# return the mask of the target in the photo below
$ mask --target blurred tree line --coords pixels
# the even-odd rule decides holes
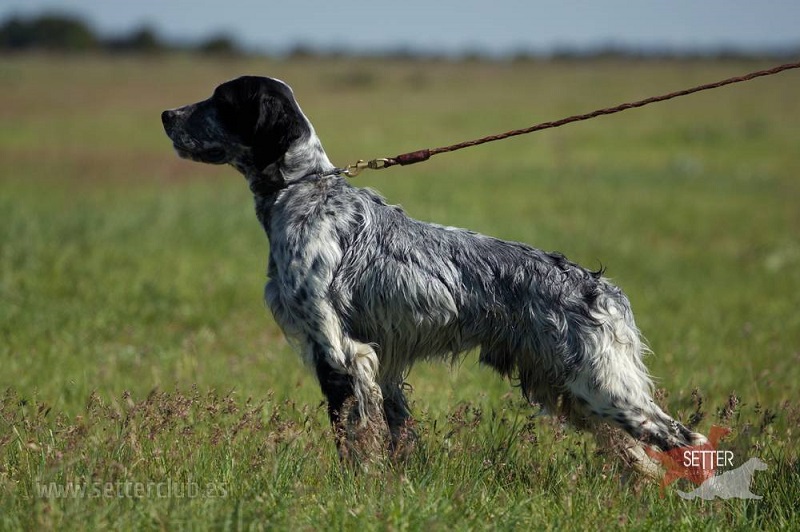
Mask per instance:
[[[179,50],[226,56],[240,55],[245,53],[237,42],[227,34],[219,34],[195,43],[178,43],[165,41],[151,26],[143,25],[127,33],[110,36],[99,35],[91,26],[78,17],[60,13],[47,13],[34,17],[25,18],[14,16],[0,22],[0,52],[39,50],[75,52],[100,51],[149,54]],[[690,59],[695,58],[724,60],[759,59],[784,59],[793,58],[800,54],[800,46],[758,50],[728,48],[688,50],[660,48],[631,49],[612,45],[577,48],[562,47],[545,52],[523,49],[500,56],[486,54],[479,50],[466,50],[455,56],[439,56],[436,52],[404,48],[363,50],[344,48],[316,48],[300,43],[279,53],[293,59],[352,57],[376,57],[398,59],[428,58],[433,59],[459,59],[467,61],[495,60],[534,61],[545,59],[564,61],[606,59]]]
[[[238,44],[227,35],[217,35],[196,44],[181,45],[164,41],[151,26],[144,25],[126,34],[106,37],[99,35],[84,21],[79,18],[65,14],[44,14],[33,18],[11,17],[0,24],[0,51],[25,51],[36,50],[78,52],[96,50],[116,52],[154,53],[177,50],[188,50],[211,54],[228,55],[235,55],[243,53]]]

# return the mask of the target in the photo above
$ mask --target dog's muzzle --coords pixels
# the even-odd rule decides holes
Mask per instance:
[[[227,160],[227,154],[225,150],[219,147],[202,148],[193,146],[194,142],[186,142],[185,133],[181,131],[181,120],[179,120],[181,113],[175,110],[167,110],[161,113],[161,118],[164,129],[169,138],[173,141],[173,146],[178,155],[183,158],[210,164],[224,164]]]
[[[161,115],[161,120],[166,133],[172,140],[176,124],[178,120],[179,113],[174,110],[164,110]]]

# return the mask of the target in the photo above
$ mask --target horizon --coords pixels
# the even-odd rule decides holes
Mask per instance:
[[[664,5],[654,0],[643,1],[632,6],[623,1],[615,0],[598,5],[579,2],[555,3],[551,2],[525,3],[512,0],[497,0],[491,6],[478,2],[457,2],[447,0],[428,7],[420,0],[411,0],[401,9],[355,0],[343,1],[334,6],[309,0],[299,0],[291,6],[266,6],[254,0],[230,0],[224,11],[207,5],[193,6],[185,0],[165,1],[143,0],[134,4],[113,4],[92,0],[11,0],[0,8],[0,21],[16,16],[26,18],[52,13],[73,16],[86,22],[99,36],[111,37],[148,27],[167,43],[184,45],[221,35],[231,38],[242,50],[253,53],[283,54],[300,49],[320,53],[366,54],[407,53],[417,55],[472,56],[548,55],[562,53],[587,53],[606,50],[646,54],[671,54],[737,52],[742,53],[793,53],[800,48],[800,33],[793,22],[800,19],[800,5],[782,0],[759,6],[740,1],[710,0],[699,5],[683,0]],[[259,21],[270,20],[263,29]]]

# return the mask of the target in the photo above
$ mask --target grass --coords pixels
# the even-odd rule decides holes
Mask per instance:
[[[336,164],[462,140],[722,78],[766,66],[758,63],[706,62],[445,63],[439,62],[208,60],[185,56],[138,58],[17,56],[0,61],[0,363],[0,529],[45,527],[374,529],[565,528],[613,527],[701,529],[768,529],[792,526],[800,476],[797,439],[800,381],[800,210],[800,157],[795,136],[800,78],[791,73],[433,159],[423,165],[363,175],[357,183],[371,186],[418,218],[456,225],[558,251],[592,268],[601,263],[628,294],[655,355],[648,358],[668,410],[685,421],[699,411],[701,432],[718,423],[733,429],[723,448],[735,450],[737,462],[759,455],[770,468],[756,475],[753,489],[763,501],[689,502],[644,481],[620,482],[624,472],[612,458],[600,455],[590,438],[536,416],[511,386],[468,357],[459,366],[420,365],[410,375],[421,443],[404,467],[378,463],[359,476],[340,469],[316,382],[291,351],[260,300],[268,248],[242,180],[230,169],[191,164],[176,158],[160,128],[159,111],[206,97],[218,82],[248,71],[289,80]],[[44,492],[69,486],[87,489],[82,495]]]

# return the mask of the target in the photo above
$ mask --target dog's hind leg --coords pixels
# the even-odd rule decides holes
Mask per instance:
[[[567,387],[583,414],[593,422],[608,422],[624,430],[632,439],[621,442],[625,457],[639,470],[646,473],[652,470],[652,466],[639,442],[667,451],[673,448],[706,444],[707,440],[703,435],[692,431],[666,414],[652,399],[652,382],[642,361],[642,353],[645,349],[636,328],[626,299],[619,293],[599,298],[592,316],[598,325],[591,328],[583,328],[581,336],[586,340],[584,359],[567,383]]]
[[[389,450],[393,459],[403,459],[408,456],[413,449],[416,442],[417,436],[413,428],[410,411],[403,387],[403,383],[398,384],[393,383],[382,385],[384,402],[383,407],[390,434]]]
[[[630,375],[630,386],[623,391],[615,389],[600,378],[596,378],[593,386],[579,385],[574,381],[570,387],[572,395],[576,398],[570,418],[583,420],[581,424],[594,433],[598,443],[619,457],[627,464],[645,476],[658,479],[662,474],[660,468],[647,454],[643,445],[649,445],[664,450],[692,445],[700,445],[706,442],[705,437],[690,430],[664,413],[654,402],[647,390],[636,389],[634,376]]]

